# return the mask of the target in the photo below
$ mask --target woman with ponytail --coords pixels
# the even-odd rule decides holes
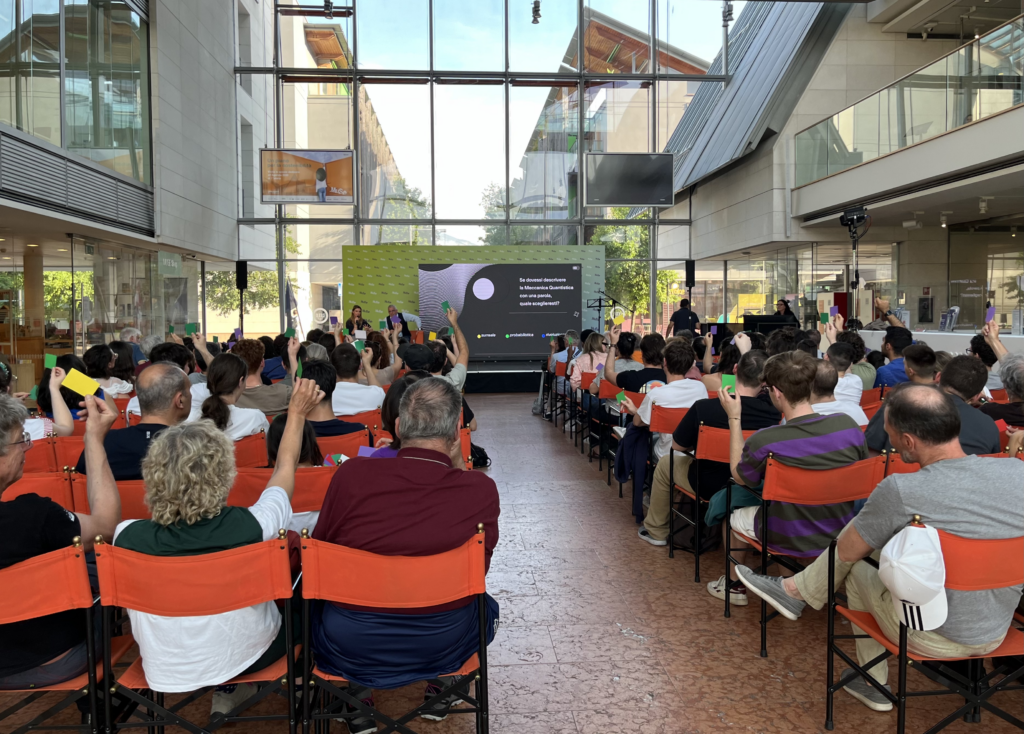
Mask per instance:
[[[202,405],[200,417],[211,421],[231,438],[236,441],[247,436],[256,434],[268,427],[267,420],[263,412],[257,409],[238,408],[235,404],[244,391],[248,371],[244,360],[232,353],[224,353],[214,358],[209,366],[206,385],[210,393]]]

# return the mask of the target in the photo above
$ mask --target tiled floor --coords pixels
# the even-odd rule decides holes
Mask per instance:
[[[669,560],[666,550],[639,541],[626,499],[605,484],[604,476],[575,449],[568,435],[530,414],[531,395],[474,395],[469,398],[481,426],[473,441],[487,450],[494,463],[487,473],[497,482],[502,501],[499,545],[492,562],[487,586],[501,604],[501,628],[490,650],[492,732],[514,734],[681,734],[687,732],[818,732],[824,730],[825,614],[807,612],[798,624],[776,619],[769,628],[769,658],[759,658],[758,606],[735,609],[732,619],[722,617],[722,604],[693,581],[693,558],[684,552]],[[835,697],[836,732],[870,734],[895,731],[896,713],[875,713],[841,692]],[[955,697],[912,700],[907,731],[923,731],[956,706]],[[377,704],[394,714],[423,695],[421,686],[376,694]],[[472,717],[451,717],[444,723],[419,722],[420,732],[443,734],[472,731]],[[982,724],[971,727],[958,720],[948,732],[1004,732],[1012,728],[987,713]],[[702,580],[706,582],[723,573],[720,552],[702,557]],[[995,699],[1020,717],[1021,695],[1003,694]],[[260,724],[245,731],[286,731],[281,724]],[[925,689],[922,677],[910,671],[911,689]],[[200,721],[208,698],[191,707]],[[0,694],[0,710],[11,700]],[[281,707],[276,701],[264,705],[267,710]]]

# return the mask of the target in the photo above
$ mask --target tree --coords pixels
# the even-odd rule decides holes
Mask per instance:
[[[404,177],[399,176],[393,182],[389,182],[393,189],[385,198],[382,218],[415,220],[428,218],[431,206],[430,202],[418,187],[409,187]],[[418,226],[405,224],[377,225],[375,241],[363,244],[411,244],[415,245],[430,244],[422,234]]]
[[[221,316],[239,313],[239,292],[235,284],[235,273],[231,271],[206,272],[206,305]],[[279,289],[277,269],[254,271],[248,274],[248,286],[245,292],[244,309],[245,314],[276,306],[282,301]],[[285,251],[290,254],[299,254],[300,248],[294,237],[291,225],[285,225]],[[294,289],[298,283],[289,276]]]
[[[43,274],[43,286],[45,309],[45,321],[50,322],[60,319],[70,319],[73,302],[80,304],[83,297],[94,299],[93,275],[92,271],[46,270]],[[0,277],[0,289],[18,291],[23,291],[24,277],[22,272],[1,272]]]

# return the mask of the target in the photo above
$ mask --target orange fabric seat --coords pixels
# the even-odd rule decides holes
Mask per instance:
[[[337,467],[301,467],[296,469],[295,489],[291,500],[292,512],[320,511],[325,497]],[[243,468],[238,470],[234,484],[228,495],[227,502],[228,506],[252,507],[266,488],[274,470],[269,468]]]
[[[370,432],[370,444],[371,446],[382,423],[380,409],[370,411],[366,411],[351,415],[338,416],[339,420],[346,422],[362,424],[368,428]]]
[[[23,473],[51,473],[60,471],[56,457],[55,438],[52,434],[42,439],[33,440],[32,448],[25,452],[25,462],[23,468]]]
[[[2,501],[10,501],[21,495],[28,494],[36,494],[43,497],[47,497],[69,511],[74,511],[74,498],[68,474],[63,472],[24,474],[22,478],[10,485],[3,493]]]
[[[358,456],[360,447],[371,446],[369,429],[341,436],[317,437],[317,443],[323,455],[343,454],[351,459]]]
[[[54,442],[54,448],[58,469],[71,469],[75,468],[79,459],[84,451],[84,436],[70,436],[68,437],[55,437]]]
[[[260,433],[248,436],[234,442],[235,460],[236,467],[240,468],[247,467],[267,467],[269,462],[266,445],[266,431],[261,428]]]

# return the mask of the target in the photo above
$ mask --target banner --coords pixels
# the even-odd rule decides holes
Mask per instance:
[[[303,150],[261,149],[261,202],[265,204],[289,203],[354,204],[352,150]]]

